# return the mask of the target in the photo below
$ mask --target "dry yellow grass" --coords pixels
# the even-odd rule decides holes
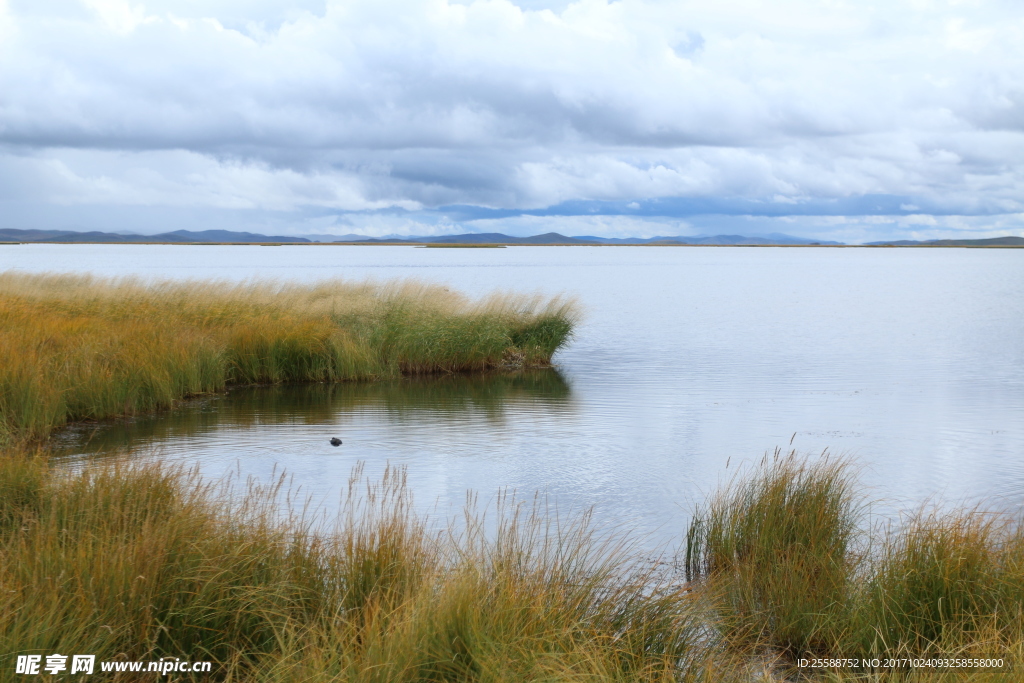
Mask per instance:
[[[839,683],[1007,683],[1021,679],[1012,665],[997,671],[911,669],[873,670],[800,670],[773,629],[784,624],[790,637],[795,625],[777,619],[794,606],[749,604],[759,614],[759,637],[727,614],[737,607],[737,582],[784,582],[793,591],[744,590],[755,599],[809,604],[799,590],[815,591],[811,573],[781,577],[794,558],[780,545],[780,568],[762,564],[764,577],[742,574],[688,588],[657,571],[644,556],[631,552],[628,538],[596,535],[586,515],[560,520],[536,500],[498,499],[489,522],[470,504],[463,519],[435,526],[414,513],[403,470],[389,470],[380,482],[367,482],[356,470],[336,524],[326,525],[316,516],[286,515],[281,481],[234,490],[203,482],[196,473],[147,461],[109,460],[73,471],[56,467],[38,454],[10,451],[0,458],[0,680],[19,680],[12,662],[18,654],[89,653],[101,660],[147,661],[169,656],[214,663],[213,680],[267,682],[305,681],[498,683],[529,682],[744,683],[806,680]],[[938,650],[914,649],[919,623],[896,627],[898,646],[879,656],[1003,657],[1019,667],[1023,642],[1012,614],[963,630],[964,617],[984,616],[991,606],[972,597],[942,617],[950,627]],[[935,589],[951,575],[947,565],[936,569],[912,559],[929,592],[894,590],[889,608],[899,614],[955,590],[966,596],[984,596],[994,589],[1013,599],[1020,586],[1019,573],[992,581],[971,572],[956,574],[956,585]],[[840,609],[832,618],[833,642],[810,638],[820,657],[863,656],[848,637],[877,617]],[[802,485],[817,493],[823,481],[811,468],[784,477],[787,495],[779,497],[779,470],[766,482],[743,489],[741,509],[761,492],[769,495],[766,506],[791,499]],[[1012,560],[1017,552],[994,537],[979,538],[991,556]],[[878,557],[884,565],[922,542],[908,539]],[[877,581],[878,572],[850,580],[851,595]],[[765,544],[787,541],[769,529]]]
[[[38,456],[0,457],[0,680],[17,680],[12,662],[18,654],[91,653],[99,660],[154,660],[164,656],[215,662],[212,680],[401,682],[442,681],[671,681],[696,678],[707,648],[686,596],[618,545],[594,538],[585,516],[559,523],[535,505],[504,498],[491,513],[499,515],[496,534],[484,534],[482,514],[471,509],[458,525],[434,527],[413,514],[402,470],[390,470],[380,482],[364,482],[356,472],[337,525],[324,531],[301,517],[281,518],[279,485],[247,488],[238,495],[203,483],[192,473],[151,463],[110,462],[75,473],[56,470]]]
[[[163,282],[147,283],[131,279],[113,280],[73,275],[30,275],[7,272],[0,274],[0,390],[0,443],[43,437],[68,420],[95,419],[162,408],[186,396],[222,390],[225,385],[298,381],[370,380],[403,374],[472,371],[507,365],[543,365],[570,338],[575,317],[572,301],[497,294],[476,302],[443,287],[411,282],[372,283],[322,282],[306,285],[290,283]]]

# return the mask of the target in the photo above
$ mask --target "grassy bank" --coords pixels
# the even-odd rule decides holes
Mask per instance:
[[[39,438],[68,421],[138,413],[168,406],[181,397],[222,390],[226,385],[296,381],[328,382],[390,378],[406,374],[451,373],[507,366],[543,365],[570,338],[575,317],[573,304],[561,300],[497,295],[475,302],[445,288],[414,283],[356,284],[334,281],[306,285],[261,283],[183,282],[144,283],[132,280],[106,280],[87,276],[7,274],[0,274],[0,391],[0,444]]]
[[[1019,670],[852,670],[807,672],[793,666],[799,657],[923,656],[998,657],[1021,662],[1024,543],[1018,530],[1000,517],[969,511],[919,516],[905,526],[874,535],[858,526],[848,467],[840,463],[814,464],[780,456],[721,492],[702,507],[689,532],[690,584],[658,572],[623,539],[596,535],[586,516],[560,520],[535,501],[500,500],[487,514],[469,507],[464,518],[436,526],[414,514],[402,470],[390,470],[379,483],[355,475],[336,525],[324,528],[300,516],[282,519],[280,485],[231,490],[202,483],[194,473],[151,463],[107,462],[76,473],[54,467],[41,457],[10,452],[0,459],[0,680],[17,680],[12,663],[16,654],[91,653],[101,660],[151,660],[170,656],[214,662],[214,681],[623,681],[975,681],[989,683],[1019,681]]]
[[[747,477],[733,481],[698,510],[687,534],[686,567],[690,579],[717,597],[713,620],[721,638],[753,652],[770,652],[791,663],[801,658],[896,658],[1020,656],[1024,636],[1024,533],[1018,520],[976,509],[922,510],[906,516],[901,524],[878,528],[867,517],[865,500],[856,494],[855,480],[849,462],[826,459],[812,463],[778,451]],[[1022,680],[1020,668],[1012,673],[946,672],[946,677],[975,676],[969,680]]]
[[[215,680],[304,681],[512,681],[673,680],[703,660],[699,625],[687,619],[686,596],[615,545],[595,538],[584,517],[556,522],[539,507],[506,499],[497,506],[497,533],[484,535],[482,514],[472,511],[452,527],[434,528],[412,514],[402,471],[392,470],[376,485],[354,479],[336,529],[320,534],[301,517],[283,521],[277,513],[278,488],[251,488],[233,499],[186,472],[150,464],[108,464],[76,475],[54,470],[41,458],[21,457],[0,459],[0,679],[12,679],[15,654],[92,653],[100,660],[152,660],[164,656],[215,661]]]

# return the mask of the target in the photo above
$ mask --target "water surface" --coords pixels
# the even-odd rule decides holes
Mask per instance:
[[[594,505],[598,521],[636,527],[659,539],[678,538],[690,507],[740,464],[759,460],[766,450],[792,443],[799,451],[845,453],[863,466],[862,481],[888,512],[930,500],[986,502],[1012,510],[1024,504],[1024,250],[932,249],[514,247],[501,250],[342,246],[17,245],[0,247],[0,268],[167,278],[273,278],[297,280],[411,277],[448,284],[474,296],[499,289],[575,294],[587,315],[572,344],[556,356],[557,370],[516,376],[460,377],[366,385],[290,387],[237,391],[193,402],[172,414],[70,432],[62,442],[78,454],[107,452],[123,444],[153,450],[168,460],[200,463],[211,477],[229,470],[266,477],[276,464],[293,473],[297,484],[320,500],[334,502],[356,460],[379,472],[387,461],[405,464],[420,505],[462,505],[467,487],[487,495],[502,487],[547,491],[562,507]],[[332,435],[344,439],[339,449],[327,444]]]

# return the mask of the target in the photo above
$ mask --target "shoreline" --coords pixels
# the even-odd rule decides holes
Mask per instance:
[[[307,243],[285,242],[155,242],[137,241],[130,242],[38,241],[20,242],[0,241],[0,246],[33,245],[92,245],[125,246],[287,246],[295,247],[382,246],[429,248],[490,248],[523,247],[674,247],[701,248],[811,248],[834,249],[1018,249],[1024,249],[1024,245],[921,244],[909,245],[875,244],[725,244],[647,243],[643,244],[561,243],[530,244],[514,243],[468,243],[464,244],[409,242],[313,242]]]

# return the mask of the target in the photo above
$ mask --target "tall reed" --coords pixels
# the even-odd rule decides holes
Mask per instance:
[[[830,457],[812,461],[778,451],[745,477],[733,480],[696,511],[687,533],[686,568],[688,577],[715,599],[707,617],[723,637],[743,648],[766,648],[791,661],[799,657],[837,658],[966,657],[1017,656],[1024,636],[1024,533],[1017,519],[973,509],[922,512],[881,530],[865,516],[864,497],[856,495],[850,463]],[[933,680],[922,673],[894,670],[877,674],[862,672],[865,680]],[[998,680],[1007,671],[973,672],[979,680]],[[952,671],[936,675],[935,680],[960,680],[969,673]]]
[[[333,281],[310,284],[195,282],[144,282],[132,279],[110,280],[87,276],[29,275],[9,272],[0,274],[0,398],[0,444],[42,437],[64,422],[138,413],[168,406],[181,397],[222,390],[226,385],[298,381],[329,382],[388,378],[404,374],[447,373],[549,363],[553,353],[570,339],[576,315],[572,301],[503,295],[472,301],[443,287],[407,282],[377,284]]]
[[[0,680],[13,676],[13,657],[18,654],[91,653],[102,659],[152,660],[164,656],[215,661],[217,680],[290,681],[661,681],[698,679],[709,647],[691,597],[663,579],[619,545],[595,537],[586,516],[559,520],[541,505],[504,498],[494,507],[497,521],[489,526],[482,511],[470,507],[459,525],[434,527],[413,513],[403,471],[391,469],[375,484],[355,472],[342,514],[333,528],[315,524],[316,518],[281,514],[281,485],[251,486],[233,495],[199,481],[195,473],[154,464],[114,462],[73,472],[55,470],[40,457],[0,457]]]
[[[921,511],[911,516],[902,526],[888,530],[879,542],[867,577],[857,593],[850,648],[863,652],[936,654],[980,649],[989,654],[1002,648],[1003,641],[1017,639],[1024,635],[1024,538],[1019,523],[1003,515],[986,513],[978,509],[956,509],[949,511]]]
[[[689,580],[708,576],[721,591],[721,618],[731,636],[765,643],[793,654],[828,651],[835,644],[844,624],[851,579],[855,568],[852,552],[861,511],[852,498],[853,480],[845,462],[830,457],[814,463],[777,450],[745,479],[734,481],[697,511],[687,533],[686,569]]]

